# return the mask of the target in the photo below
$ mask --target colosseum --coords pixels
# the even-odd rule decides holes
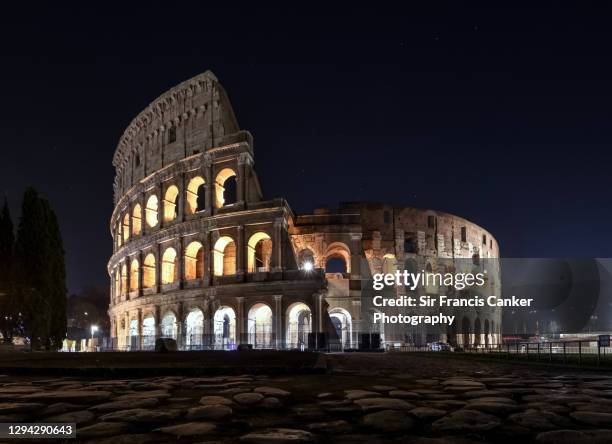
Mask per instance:
[[[213,73],[208,71],[177,85],[157,98],[131,122],[120,139],[112,162],[116,170],[114,185],[114,208],[110,225],[114,250],[107,267],[111,281],[109,314],[113,347],[125,350],[152,349],[158,337],[174,337],[180,349],[233,349],[244,343],[256,348],[341,350],[388,347],[442,340],[466,347],[499,343],[501,312],[485,308],[459,312],[454,328],[426,328],[372,323],[371,278],[375,272],[392,272],[410,267],[429,271],[483,268],[487,258],[499,258],[499,245],[488,231],[460,217],[441,212],[379,203],[344,203],[336,209],[316,209],[312,214],[296,215],[284,198],[265,199],[254,166],[253,136],[239,126],[226,93]],[[493,264],[488,275],[487,291],[499,292],[499,267]],[[403,294],[404,287],[391,288],[392,293]],[[426,288],[427,293],[439,294],[440,288]]]

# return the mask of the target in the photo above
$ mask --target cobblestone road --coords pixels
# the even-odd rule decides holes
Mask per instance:
[[[297,443],[304,442],[365,443],[392,442],[427,444],[488,442],[493,443],[612,443],[612,376],[608,374],[516,366],[416,356],[355,355],[327,356],[331,374],[317,375],[273,376],[247,374],[207,377],[171,376],[123,379],[18,377],[10,375],[0,377],[0,422],[74,422],[78,423],[76,442],[122,444],[181,442]]]

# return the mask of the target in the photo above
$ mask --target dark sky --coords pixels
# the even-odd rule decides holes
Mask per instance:
[[[241,126],[255,135],[256,166],[266,197],[285,196],[298,213],[319,205],[354,200],[386,201],[448,211],[463,216],[489,229],[499,240],[504,257],[612,256],[612,181],[610,170],[612,131],[612,11],[575,1],[576,9],[564,9],[541,1],[538,8],[475,8],[460,4],[426,2],[432,9],[331,9],[329,1],[326,6],[219,9],[203,2],[122,4],[118,7],[61,6],[55,1],[18,11],[4,4],[0,22],[1,84],[0,191],[7,192],[15,218],[25,185],[32,184],[51,200],[61,221],[66,248],[70,292],[76,292],[88,284],[107,284],[106,263],[112,249],[108,223],[112,209],[113,153],[118,139],[133,117],[158,95],[174,85],[209,68],[214,71],[230,95]]]

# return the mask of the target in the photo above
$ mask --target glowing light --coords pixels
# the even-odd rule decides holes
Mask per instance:
[[[313,270],[314,268],[313,262],[307,261],[303,263],[302,267],[304,271],[309,272]]]

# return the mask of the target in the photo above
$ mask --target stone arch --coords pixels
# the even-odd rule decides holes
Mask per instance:
[[[177,273],[177,254],[176,250],[172,247],[167,247],[162,256],[161,269],[161,281],[162,285],[169,284],[175,282]]]
[[[157,226],[159,221],[158,216],[159,205],[159,201],[157,195],[152,194],[147,200],[145,211],[145,219],[148,226],[152,228]]]
[[[254,348],[271,348],[274,346],[273,339],[274,341],[273,313],[271,307],[267,304],[259,302],[251,306],[248,312],[248,323],[247,327],[248,331],[248,337],[249,343],[253,345]]]
[[[121,292],[122,296],[127,296],[128,292],[127,290],[128,276],[127,266],[124,262],[121,267]]]
[[[161,333],[162,337],[177,339],[178,328],[177,323],[177,316],[172,310],[168,310],[163,316],[160,323],[161,329]]]
[[[124,214],[122,225],[123,241],[124,243],[129,239],[130,235],[130,225],[129,227],[130,220],[130,216],[129,211]]]
[[[156,259],[153,253],[149,253],[145,258],[143,264],[143,288],[153,288],[156,284]]]
[[[187,214],[194,214],[198,212],[202,211],[206,209],[206,205],[205,198],[206,193],[205,180],[200,176],[196,176],[191,178],[188,184],[186,192],[187,210]]]
[[[185,266],[185,280],[193,280],[202,279],[204,271],[204,249],[202,243],[198,241],[191,241],[185,249],[184,268]]]
[[[213,250],[214,266],[214,275],[217,276],[231,275],[236,274],[236,245],[233,239],[228,236],[222,236],[216,242]]]
[[[163,203],[163,216],[164,222],[168,222],[172,221],[176,219],[178,214],[178,200],[179,190],[176,185],[172,185],[167,188],[165,193]]]
[[[236,315],[234,309],[228,306],[220,306],[215,312],[213,319],[214,324],[213,329],[215,337],[215,349],[231,349],[235,348],[236,340]]]
[[[142,210],[140,204],[136,203],[133,208],[132,213],[132,225],[131,227],[132,231],[132,235],[135,236],[140,235],[142,230]]]
[[[192,308],[185,318],[185,343],[188,349],[200,348],[203,344],[204,326],[204,312],[199,308]]]
[[[235,199],[233,202],[228,201],[226,193],[226,184],[228,180],[232,178],[236,178],[236,173],[233,169],[229,168],[225,168],[218,172],[215,181],[215,207],[218,208],[234,203],[235,203]]]
[[[345,309],[340,307],[336,307],[328,310],[328,312],[337,335],[343,348],[352,348],[352,315]]]
[[[287,348],[294,349],[304,349],[308,347],[308,334],[312,332],[312,312],[309,306],[302,302],[297,302],[290,305],[287,309],[287,331],[286,336]]]
[[[138,260],[134,258],[131,262],[130,267],[130,289],[133,291],[138,289],[139,287],[139,273],[140,275],[139,269],[140,265]]]
[[[297,259],[298,259],[298,267],[303,270],[307,271],[311,271],[315,266],[315,256],[313,252],[310,248],[304,248],[299,251]]]
[[[341,242],[332,242],[327,248],[325,254],[325,269],[326,273],[350,273],[350,250],[347,245]]]
[[[248,252],[247,256],[248,270],[251,273],[259,271],[270,271],[270,264],[272,253],[272,241],[270,236],[264,232],[255,232],[249,239],[247,248]]]

